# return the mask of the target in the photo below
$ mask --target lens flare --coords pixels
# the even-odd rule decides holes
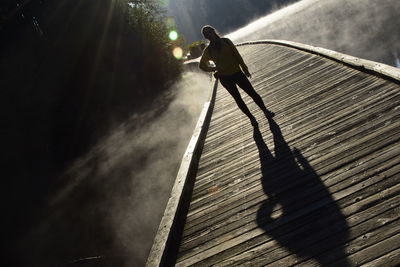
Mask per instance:
[[[181,59],[183,56],[183,49],[180,47],[175,47],[172,52],[174,57],[177,59]]]
[[[175,18],[171,16],[167,16],[169,17],[166,17],[166,24],[169,29],[172,29],[177,27],[176,24]]]
[[[167,0],[160,0],[159,3],[162,7],[167,8],[169,6],[169,2],[171,1]]]
[[[169,39],[173,41],[177,40],[179,36],[177,32],[174,30],[173,30],[169,32]]]

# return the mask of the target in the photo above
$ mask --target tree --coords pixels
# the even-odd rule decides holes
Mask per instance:
[[[29,0],[16,7],[11,1],[1,2],[0,53],[0,80],[3,130],[1,143],[5,169],[1,197],[3,215],[9,219],[2,222],[2,235],[8,249],[3,266],[15,266],[15,259],[22,259],[20,251],[15,250],[19,241],[27,232],[35,221],[40,219],[39,213],[48,196],[60,186],[58,178],[66,166],[89,149],[114,126],[125,120],[132,114],[154,107],[154,100],[165,93],[168,86],[180,75],[180,63],[171,54],[171,43],[167,37],[168,28],[164,25],[164,14],[156,1],[145,0],[141,1],[115,0],[94,1],[84,0]],[[54,260],[59,256],[56,252],[48,261],[57,265],[60,261]],[[86,245],[82,242],[78,249]]]

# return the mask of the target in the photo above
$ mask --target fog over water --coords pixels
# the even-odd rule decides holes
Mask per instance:
[[[142,266],[145,262],[167,202],[181,159],[192,134],[198,117],[212,85],[208,76],[194,73],[185,73],[180,82],[173,87],[169,93],[176,97],[161,114],[137,114],[114,130],[110,135],[103,139],[86,155],[75,162],[64,175],[69,182],[61,191],[56,194],[46,211],[43,219],[20,244],[21,253],[27,266],[59,266],[75,259],[93,256],[117,257],[128,266]],[[266,39],[277,39],[294,41],[327,48],[355,56],[392,65],[399,64],[400,46],[400,0],[305,0],[256,21],[250,25],[228,35],[236,42]]]
[[[350,1],[344,0],[303,0],[282,9],[270,15],[257,20],[250,24],[228,35],[236,42],[267,39],[275,39],[293,41],[321,47],[351,55],[395,66],[399,64],[400,46],[400,0],[354,0]]]
[[[63,175],[63,179],[66,183],[60,191],[56,192],[44,212],[46,217],[20,243],[20,254],[24,255],[22,262],[26,266],[63,266],[75,260],[99,256],[104,258],[97,260],[94,266],[142,266],[146,260],[173,185],[183,155],[203,106],[209,97],[211,82],[207,75],[196,73],[184,73],[182,78],[169,90],[167,100],[173,94],[174,98],[161,113],[156,107],[165,105],[162,98],[155,101],[153,111],[143,114],[134,114],[131,118],[114,129],[109,135],[104,138],[84,156],[75,161]]]

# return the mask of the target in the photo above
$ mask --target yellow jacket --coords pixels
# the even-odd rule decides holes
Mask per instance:
[[[219,76],[228,76],[236,73],[242,70],[245,72],[249,70],[248,69],[241,56],[235,46],[230,39],[226,38],[221,38],[221,49],[216,54],[213,50],[212,53],[209,45],[204,50],[200,61],[199,68],[205,71],[210,72],[217,70]],[[210,61],[212,61],[216,64],[216,69],[210,65]]]

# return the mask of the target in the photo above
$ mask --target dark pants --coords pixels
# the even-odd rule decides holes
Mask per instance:
[[[237,85],[245,91],[264,112],[268,112],[268,110],[264,104],[263,100],[257,93],[253,87],[248,79],[243,72],[239,72],[232,75],[220,77],[220,82],[227,90],[232,96],[236,102],[238,106],[250,119],[254,118],[250,111],[241,97],[241,96],[236,85]]]

